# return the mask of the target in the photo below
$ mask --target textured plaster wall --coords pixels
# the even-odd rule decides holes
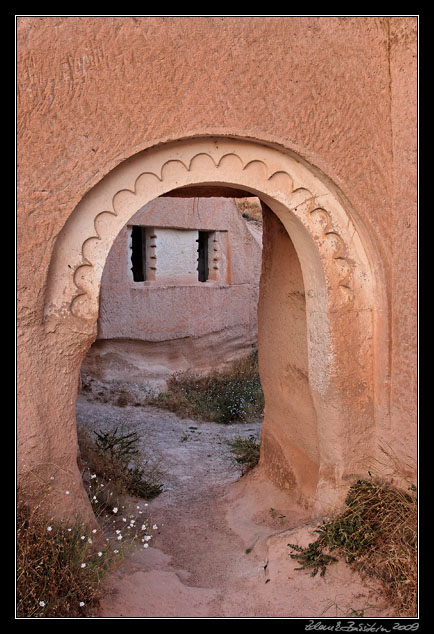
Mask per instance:
[[[413,449],[416,435],[416,275],[416,92],[417,18],[408,17],[235,17],[22,17],[17,19],[18,301],[18,371],[20,464],[41,461],[62,431],[53,427],[57,402],[73,391],[68,371],[82,360],[79,343],[63,340],[60,328],[46,335],[43,328],[43,310],[49,263],[57,235],[84,194],[113,168],[141,150],[164,141],[198,135],[234,135],[276,145],[295,153],[322,174],[359,220],[361,230],[371,236],[379,254],[390,309],[383,316],[390,329],[389,350],[390,417],[383,433],[401,456]],[[75,442],[73,430],[69,439],[62,438],[67,465],[72,459],[66,445]],[[62,359],[52,353],[54,340],[62,350]],[[74,412],[73,398],[67,407]]]
[[[393,255],[392,266],[391,394],[391,431],[390,442],[400,460],[411,465],[415,438],[415,414],[417,406],[416,359],[417,341],[417,219],[415,211],[417,207],[417,150],[415,130],[417,125],[417,112],[415,107],[417,84],[417,59],[414,48],[415,24],[402,19],[392,21],[390,25],[390,78],[392,99],[391,106],[391,122],[393,165],[393,207],[391,229],[391,238]]]

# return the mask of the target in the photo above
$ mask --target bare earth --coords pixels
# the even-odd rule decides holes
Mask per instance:
[[[330,566],[324,577],[296,570],[299,564],[290,557],[289,542],[305,546],[318,536],[314,531],[320,521],[310,521],[305,511],[292,502],[288,495],[275,489],[257,469],[242,477],[226,441],[240,436],[260,435],[260,424],[220,424],[181,419],[173,413],[149,407],[124,407],[98,402],[82,393],[77,400],[77,423],[91,429],[102,429],[123,423],[143,437],[143,455],[157,460],[164,475],[164,491],[148,505],[150,520],[158,526],[147,549],[140,545],[107,580],[107,592],[97,616],[101,618],[323,618],[341,616],[386,617],[395,615],[379,596],[372,581],[365,581],[342,562]]]

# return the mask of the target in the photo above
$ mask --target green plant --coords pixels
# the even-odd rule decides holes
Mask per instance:
[[[136,432],[122,432],[117,427],[108,431],[99,430],[93,432],[95,439],[85,430],[81,428],[78,435],[81,459],[84,464],[87,473],[92,472],[104,480],[105,484],[103,491],[99,491],[97,497],[101,506],[107,507],[120,506],[123,496],[130,495],[144,498],[149,500],[161,493],[163,486],[161,482],[162,475],[158,467],[142,456],[138,447],[139,437]],[[94,492],[90,488],[89,492],[90,498],[94,498]],[[91,484],[88,477],[88,490]]]
[[[297,559],[301,565],[297,570],[312,569],[312,576],[314,576],[321,570],[320,576],[324,576],[327,567],[330,563],[339,561],[338,559],[330,555],[323,553],[324,544],[319,541],[317,541],[304,548],[294,544],[287,544],[299,554],[295,555],[291,554],[291,558]]]
[[[280,514],[278,516],[276,511],[272,506],[269,510],[269,513],[272,518],[275,519],[277,518],[281,520],[285,519],[286,515]]]
[[[143,498],[147,500],[151,500],[157,496],[162,492],[163,486],[159,480],[160,472],[155,468],[146,469],[136,465],[132,468],[128,468],[127,473],[128,480],[127,489],[132,495]]]
[[[370,480],[359,480],[350,487],[345,501],[346,509],[330,521],[324,523],[315,530],[319,535],[318,539],[305,548],[292,544],[287,544],[297,553],[289,555],[301,564],[300,569],[311,569],[313,577],[319,570],[323,576],[328,565],[339,560],[329,553],[334,552],[362,574],[377,578],[380,582],[385,596],[401,610],[401,615],[416,615],[417,583],[417,505],[416,489],[412,487],[405,491],[371,478]]]
[[[260,445],[255,436],[251,435],[247,438],[238,437],[228,443],[233,453],[234,453],[236,462],[241,466],[242,473],[243,475],[253,468],[258,464],[260,456]]]

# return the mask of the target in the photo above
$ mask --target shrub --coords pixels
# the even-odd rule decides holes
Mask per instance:
[[[163,486],[161,482],[162,475],[158,467],[141,456],[138,448],[139,438],[137,432],[125,432],[117,428],[107,431],[94,431],[93,436],[86,430],[79,428],[78,434],[80,454],[83,470],[83,480],[87,486],[89,498],[93,500],[95,493],[92,489],[89,473],[96,474],[104,481],[103,491],[99,491],[97,498],[101,506],[105,507],[122,506],[123,496],[130,495],[150,500],[161,493]]]
[[[264,398],[258,372],[257,353],[254,352],[248,356],[233,362],[227,369],[214,371],[208,375],[204,376],[188,372],[178,373],[172,376],[168,382],[168,391],[160,395],[150,403],[166,408],[183,416],[224,423],[236,421],[250,422],[263,414]]]
[[[288,544],[297,553],[289,555],[300,562],[302,569],[311,569],[313,577],[319,570],[323,576],[328,565],[339,560],[329,553],[334,552],[362,574],[377,578],[387,599],[400,610],[400,616],[414,616],[417,612],[417,499],[415,487],[410,487],[407,492],[394,487],[389,484],[371,480],[359,480],[350,487],[345,503],[347,508],[340,515],[318,527],[319,538],[306,548]]]

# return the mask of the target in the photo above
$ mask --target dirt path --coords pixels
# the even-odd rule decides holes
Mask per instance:
[[[367,585],[343,563],[333,564],[324,577],[313,577],[305,571],[296,571],[297,561],[290,559],[288,543],[306,545],[315,539],[317,522],[310,523],[304,511],[291,502],[287,495],[275,489],[257,469],[242,478],[226,442],[238,436],[259,435],[260,425],[207,423],[178,418],[175,414],[149,407],[123,407],[92,401],[80,393],[77,404],[77,422],[90,429],[104,429],[122,423],[140,434],[145,455],[157,458],[164,473],[164,491],[147,506],[151,520],[158,526],[147,550],[139,546],[109,578],[106,585],[107,594],[102,603],[99,617],[136,618],[270,618],[354,616],[394,616],[379,597],[372,584]]]

